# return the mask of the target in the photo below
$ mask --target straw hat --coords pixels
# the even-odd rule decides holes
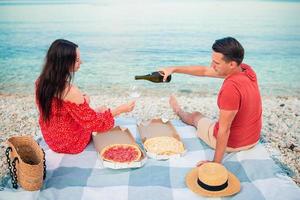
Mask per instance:
[[[228,171],[225,167],[220,164],[212,162],[207,162],[198,167],[191,170],[186,176],[186,184],[190,190],[200,195],[210,197],[221,197],[230,196],[235,194],[240,191],[240,183],[237,177]]]

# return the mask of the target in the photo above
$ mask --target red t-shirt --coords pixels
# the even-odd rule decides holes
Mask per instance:
[[[221,88],[219,92],[218,99],[217,103],[220,110],[238,110],[238,111],[231,125],[229,138],[227,146],[229,147],[236,148],[253,144],[259,140],[262,124],[262,107],[261,98],[258,86],[255,72],[253,71],[251,67],[245,64],[241,64],[242,72],[236,73],[231,75],[225,79]],[[219,127],[219,122],[217,122],[214,128],[214,136],[217,138]]]

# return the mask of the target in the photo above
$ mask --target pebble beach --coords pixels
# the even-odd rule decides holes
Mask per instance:
[[[263,125],[261,137],[261,141],[275,162],[300,186],[300,105],[300,98],[289,96],[263,96]],[[6,141],[9,137],[17,135],[30,135],[37,139],[41,134],[38,123],[38,113],[34,101],[34,95],[0,94],[0,141],[1,145],[0,158],[0,178],[8,173],[8,171],[5,154]],[[173,112],[168,103],[168,96],[163,93],[150,93],[144,90],[139,98],[136,99],[136,106],[133,112],[121,115],[121,117],[126,117],[135,118],[138,120],[146,120],[159,117],[171,119],[179,119]],[[218,118],[218,109],[216,103],[217,96],[210,96],[201,94],[187,93],[179,93],[174,95],[176,96],[180,105],[187,111],[200,111],[205,115],[215,120]],[[102,105],[113,108],[132,99],[126,95],[112,94],[110,91],[100,91],[102,92],[91,96],[91,107]]]

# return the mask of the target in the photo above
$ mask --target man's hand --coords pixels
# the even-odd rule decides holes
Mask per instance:
[[[202,161],[200,161],[195,165],[198,167],[205,163],[209,162],[213,162],[212,161],[206,160]]]
[[[165,82],[166,81],[168,76],[172,74],[174,72],[174,68],[172,67],[168,67],[170,68],[165,68],[159,69],[159,73],[163,76],[163,81]]]

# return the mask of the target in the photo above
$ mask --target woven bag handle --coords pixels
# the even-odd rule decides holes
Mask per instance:
[[[41,149],[43,153],[43,180],[45,180],[46,176],[46,165],[45,152],[42,147]]]
[[[12,151],[12,148],[11,147],[7,147],[6,152],[6,154],[8,166],[12,180],[11,180],[13,188],[17,189],[18,187],[17,171],[16,166],[16,162],[17,160],[19,164],[19,161],[17,157],[14,158],[12,162],[11,163],[10,156],[10,151]]]

